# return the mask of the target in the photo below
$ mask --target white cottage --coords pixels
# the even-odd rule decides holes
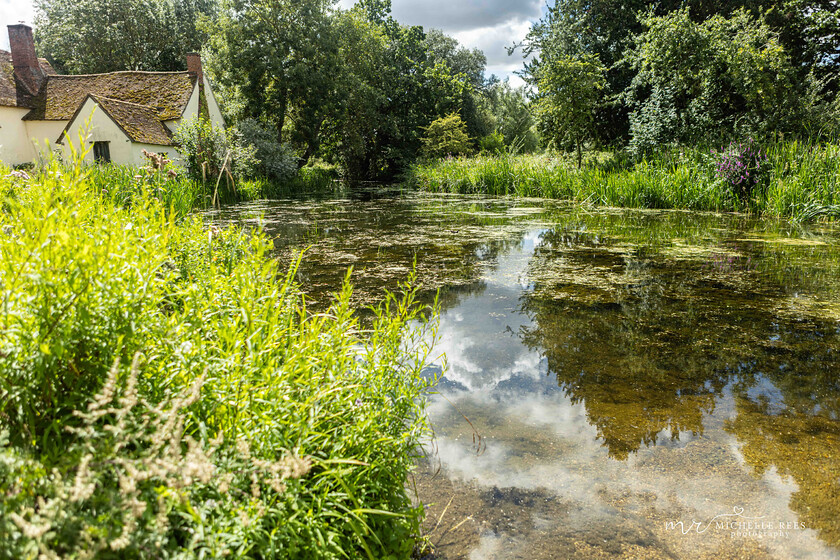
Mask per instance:
[[[88,142],[92,145],[88,159],[121,164],[145,165],[142,150],[167,153],[172,160],[178,157],[172,142],[173,133],[181,121],[203,113],[217,126],[224,126],[224,121],[208,80],[203,74],[200,55],[187,54],[187,72],[144,72],[132,71],[87,75],[58,75],[47,61],[36,57],[31,27],[21,24],[8,26],[11,52],[0,50],[0,162],[11,166],[31,162],[48,145],[53,149],[67,149],[66,137],[77,143],[80,129],[90,120]]]

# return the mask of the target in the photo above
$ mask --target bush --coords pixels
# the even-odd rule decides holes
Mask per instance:
[[[347,281],[326,313],[311,315],[294,283],[296,267],[281,275],[269,257],[272,246],[268,239],[236,229],[205,228],[199,218],[172,219],[154,196],[139,191],[126,208],[96,191],[84,169],[53,166],[36,177],[0,173],[0,193],[5,193],[0,220],[0,277],[5,312],[0,316],[0,430],[10,441],[0,446],[0,558],[54,557],[153,558],[235,557],[240,558],[408,558],[422,513],[406,495],[407,478],[426,431],[423,394],[428,384],[420,375],[431,338],[412,289],[405,285],[376,309],[363,329],[349,304],[352,289]]]
[[[505,140],[503,135],[499,131],[494,131],[493,133],[479,139],[479,144],[482,154],[502,154],[505,150]]]
[[[187,171],[191,177],[204,183],[217,183],[220,177],[225,177],[225,183],[230,189],[234,189],[233,180],[253,176],[258,162],[256,158],[256,148],[244,142],[238,130],[234,128],[223,129],[215,126],[208,119],[197,117],[181,123],[175,134],[175,141],[182,155]]]
[[[757,187],[762,183],[762,179],[769,169],[767,165],[768,159],[766,153],[750,138],[746,143],[740,143],[731,142],[727,148],[721,150],[718,154],[716,172],[736,197],[743,202],[750,201]]]
[[[436,119],[425,130],[425,134],[422,139],[423,145],[422,152],[425,157],[434,158],[450,156],[468,155],[473,152],[472,142],[467,133],[466,125],[459,115],[455,114],[450,115]]]
[[[664,144],[680,145],[727,140],[734,134],[763,136],[773,131],[800,130],[803,122],[803,89],[795,78],[795,70],[780,43],[778,35],[763,21],[755,18],[743,9],[736,10],[727,18],[716,14],[700,24],[691,19],[688,6],[658,17],[648,16],[641,20],[647,30],[637,37],[635,48],[627,53],[627,59],[637,72],[624,96],[630,107],[631,147],[636,153],[646,154],[654,152]]]
[[[295,177],[298,170],[296,157],[291,148],[278,142],[275,132],[266,127],[254,119],[245,119],[238,125],[244,144],[255,147],[255,155],[258,162],[256,166],[258,174],[268,179],[282,183],[287,183]]]

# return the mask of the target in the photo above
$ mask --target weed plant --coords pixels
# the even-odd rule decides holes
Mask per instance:
[[[706,148],[673,148],[635,161],[621,154],[591,156],[581,170],[576,169],[567,157],[546,155],[522,155],[480,156],[473,158],[446,158],[418,164],[410,169],[408,181],[422,189],[437,192],[566,199],[595,205],[644,208],[674,208],[715,211],[745,211],[803,221],[840,215],[840,157],[840,144],[819,145],[794,141],[776,141],[762,149],[751,147],[760,159],[761,188],[752,188],[757,184],[751,180],[746,190],[721,170],[721,153],[729,154],[732,150],[713,150]],[[758,161],[742,162],[757,167]]]
[[[196,216],[176,217],[166,205],[185,209],[194,192],[163,196],[154,189],[137,189],[122,169],[51,165],[31,175],[0,170],[0,280],[3,284],[0,326],[0,558],[407,558],[412,552],[422,510],[410,503],[405,484],[427,430],[423,394],[430,382],[420,375],[434,337],[433,313],[417,304],[410,282],[387,296],[362,325],[350,305],[350,274],[327,313],[311,314],[294,282],[295,265],[284,275],[270,258],[269,240],[237,229],[207,229]]]

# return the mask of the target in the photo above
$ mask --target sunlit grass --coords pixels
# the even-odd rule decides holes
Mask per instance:
[[[593,158],[579,170],[568,158],[546,155],[523,155],[481,156],[473,158],[450,158],[417,164],[409,171],[409,181],[427,191],[563,199],[600,206],[648,208],[675,208],[714,211],[746,211],[801,221],[840,215],[840,192],[838,184],[840,146],[833,144],[819,146],[800,142],[777,142],[766,148],[770,167],[763,172],[761,185],[749,201],[741,201],[715,172],[717,154],[707,149],[672,149],[636,162],[619,155]]]
[[[427,429],[423,395],[430,383],[421,375],[434,335],[434,310],[417,304],[412,286],[400,285],[361,322],[350,303],[352,291],[350,275],[324,313],[311,313],[295,283],[296,264],[288,272],[278,270],[269,239],[237,229],[208,228],[189,211],[206,192],[189,182],[137,178],[126,169],[53,164],[23,174],[0,168],[0,294],[0,557],[263,558],[407,558],[411,555],[423,510],[408,499],[407,481]]]

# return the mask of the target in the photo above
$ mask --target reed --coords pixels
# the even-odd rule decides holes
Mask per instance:
[[[409,171],[408,182],[426,191],[563,199],[594,205],[643,208],[672,208],[715,211],[742,211],[803,221],[840,216],[838,186],[840,145],[832,144],[821,145],[795,141],[775,141],[764,147],[768,161],[761,171],[760,182],[747,200],[740,197],[718,170],[721,150],[702,148],[668,149],[636,161],[620,154],[593,154],[582,168],[578,169],[568,158],[548,155],[519,155],[481,156],[473,158],[449,158],[415,164]]]
[[[401,285],[361,322],[349,302],[352,291],[350,272],[327,312],[312,314],[294,281],[296,268],[278,271],[269,239],[234,228],[209,228],[187,212],[201,192],[193,183],[174,182],[143,188],[124,169],[51,164],[34,174],[0,170],[0,295],[0,558],[69,557],[182,558],[409,558],[417,536],[422,509],[409,500],[406,482],[427,431],[424,395],[430,383],[420,374],[434,338],[434,310],[418,305],[411,284]]]

